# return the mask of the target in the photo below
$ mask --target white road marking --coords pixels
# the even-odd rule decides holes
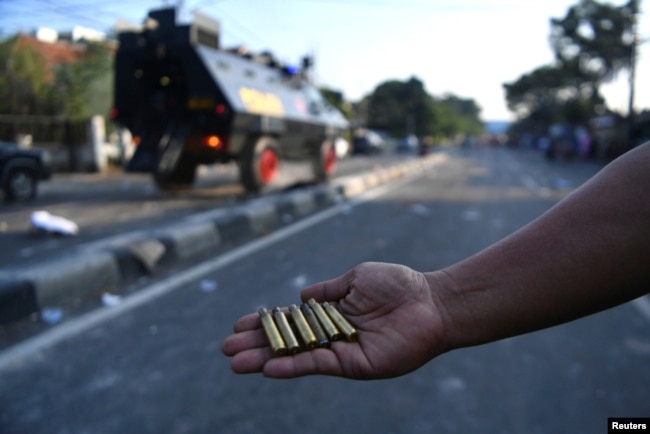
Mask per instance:
[[[650,322],[650,295],[646,295],[632,301],[632,305],[637,308],[638,311]]]

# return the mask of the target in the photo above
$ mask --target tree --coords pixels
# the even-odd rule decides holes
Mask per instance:
[[[581,0],[578,4],[569,8],[564,18],[551,20],[550,44],[555,54],[556,62],[552,65],[542,66],[522,76],[514,82],[504,84],[508,108],[516,114],[518,119],[530,127],[531,123],[540,124],[541,130],[554,123],[584,124],[593,115],[598,107],[604,105],[604,99],[600,93],[600,87],[602,83],[612,78],[621,70],[629,67],[633,44],[633,38],[631,22],[636,6],[636,0],[632,0],[624,6],[615,6],[599,3],[593,0]]]
[[[483,130],[483,125],[480,119],[480,108],[473,99],[464,99],[454,95],[448,94],[439,102],[443,112],[441,116],[445,113],[449,114],[450,122],[446,136],[452,136],[456,134],[461,133],[472,135],[479,135]]]
[[[353,111],[351,105],[345,101],[344,97],[342,93],[338,91],[324,87],[319,88],[321,93],[327,102],[331,105],[336,108],[349,120],[353,117]]]
[[[564,101],[574,96],[581,80],[577,80],[560,67],[547,65],[538,68],[522,76],[516,82],[504,84],[508,108],[517,114],[519,118],[524,118],[534,113],[538,113],[542,111],[555,111]]]
[[[366,112],[366,125],[370,128],[385,131],[395,137],[400,137],[409,134],[414,134],[421,137],[427,136],[441,138],[454,136],[461,133],[468,134],[479,134],[484,129],[479,117],[480,109],[473,100],[460,98],[453,95],[448,95],[440,100],[427,93],[422,82],[414,76],[406,81],[390,80],[382,83],[368,96],[359,105],[364,107]]]
[[[580,74],[565,65],[554,66],[549,65],[538,68],[529,73],[524,75],[514,82],[504,84],[508,108],[516,114],[519,119],[527,119],[540,125],[543,129],[555,123],[562,123],[583,124],[592,116],[598,106],[604,104],[604,99],[593,87],[593,83],[585,80]]]
[[[385,131],[394,136],[403,136],[407,134],[414,134],[422,136],[434,134],[436,123],[434,105],[434,100],[425,90],[422,82],[414,77],[405,82],[391,80],[380,84],[368,98],[368,110],[367,127]]]
[[[633,45],[633,37],[631,23],[631,19],[636,7],[636,1],[632,0],[624,6],[616,6],[600,3],[593,0],[581,0],[577,5],[570,7],[564,19],[551,19],[551,30],[550,41],[557,60],[563,65],[571,66],[587,81],[591,81],[597,84],[602,81],[611,80],[620,70],[630,67],[631,49]]]
[[[91,114],[99,113],[104,114],[108,112],[110,101],[110,91],[112,84],[112,53],[108,46],[97,43],[86,43],[79,54],[70,52],[67,60],[49,65],[43,54],[50,47],[43,47],[43,43],[27,38],[15,36],[0,42],[0,113],[5,114],[34,115],[63,115],[67,117],[79,119]]]
[[[50,87],[47,81],[47,73],[44,61],[33,48],[27,45],[17,44],[17,37],[12,37],[0,43],[0,86],[0,113],[11,114],[44,114],[50,106],[47,102],[49,95]]]
[[[55,70],[56,74],[53,86],[53,99],[60,108],[60,113],[72,119],[81,119],[89,115],[98,113],[105,114],[109,112],[110,96],[109,92],[112,81],[112,54],[107,46],[99,43],[88,43],[80,59],[73,63],[66,63],[58,65]]]

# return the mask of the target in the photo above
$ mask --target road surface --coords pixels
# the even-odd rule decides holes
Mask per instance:
[[[273,380],[257,375],[235,375],[219,349],[237,317],[263,306],[285,305],[299,301],[299,289],[310,283],[336,276],[362,261],[399,262],[423,271],[439,268],[466,257],[526,224],[591,176],[598,168],[590,164],[550,164],[537,155],[504,149],[483,149],[465,152],[447,150],[447,161],[427,172],[380,187],[356,201],[332,208],[148,286],[115,307],[98,309],[55,325],[49,331],[0,354],[0,433],[324,433],[341,432],[358,433],[606,433],[608,416],[650,416],[650,339],[647,332],[650,321],[649,296],[567,325],[443,355],[412,374],[395,379],[364,382],[325,377]]]

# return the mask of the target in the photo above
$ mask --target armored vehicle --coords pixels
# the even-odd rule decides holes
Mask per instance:
[[[273,180],[282,161],[301,161],[310,165],[312,180],[324,181],[334,172],[336,164],[335,141],[348,126],[341,113],[326,103],[319,91],[311,84],[306,71],[310,63],[304,58],[300,69],[281,64],[268,52],[257,55],[220,48],[219,22],[198,14],[190,24],[177,24],[175,8],[151,10],[141,29],[120,33],[115,63],[115,87],[113,119],[131,132],[136,148],[125,170],[151,172],[158,186],[163,189],[187,188],[194,183],[198,165],[237,162],[241,182],[248,192],[259,192]]]

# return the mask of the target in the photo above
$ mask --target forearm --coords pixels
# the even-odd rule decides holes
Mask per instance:
[[[650,146],[644,145],[612,163],[586,184],[539,218],[519,231],[476,255],[443,270],[426,275],[433,284],[444,286],[439,296],[444,310],[446,339],[449,349],[487,342],[555,325],[623,303],[648,292],[650,285]]]

